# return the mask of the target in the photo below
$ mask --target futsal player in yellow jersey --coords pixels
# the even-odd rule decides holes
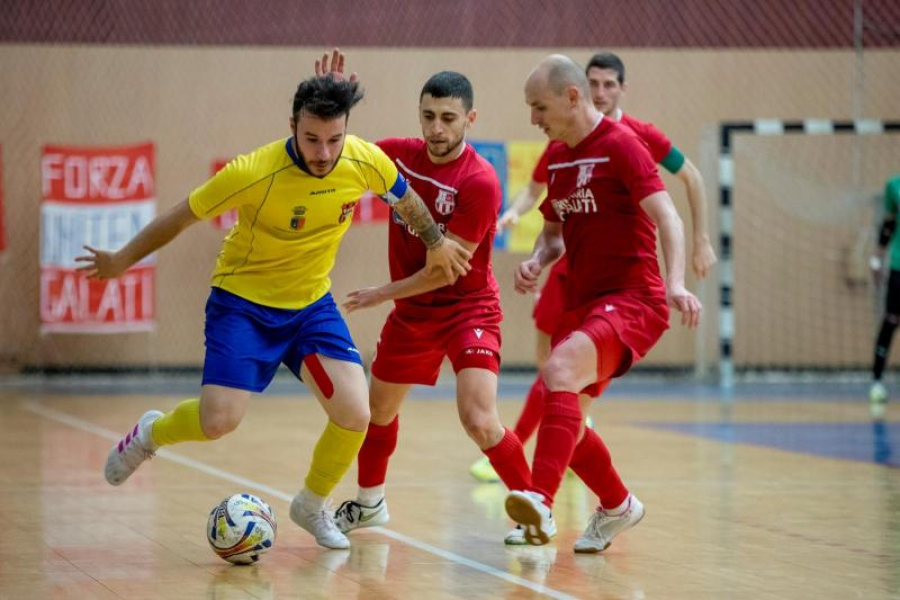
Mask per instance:
[[[211,280],[212,289],[206,307],[206,356],[200,397],[183,401],[168,414],[150,410],[110,452],[105,469],[106,480],[118,486],[161,446],[192,440],[214,440],[234,430],[242,420],[252,393],[263,391],[282,362],[312,389],[330,419],[315,448],[305,484],[291,504],[290,517],[327,548],[348,548],[350,542],[335,526],[324,504],[355,458],[364,439],[369,420],[367,386],[358,351],[331,296],[329,276],[341,238],[350,225],[355,203],[369,190],[388,201],[428,247],[428,267],[441,270],[449,282],[468,271],[470,253],[441,233],[423,203],[379,147],[345,133],[350,110],[363,96],[356,80],[336,80],[330,76],[310,78],[300,83],[294,98],[290,138],[274,142],[236,159],[177,206],[155,219],[117,252],[85,247],[89,254],[75,258],[89,278],[116,278],[132,265],[169,242],[190,225],[237,207],[239,220],[226,238]]]

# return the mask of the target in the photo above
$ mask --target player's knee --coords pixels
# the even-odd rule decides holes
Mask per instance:
[[[390,424],[397,415],[397,411],[392,407],[381,406],[374,404],[370,404],[369,408],[370,410],[370,421],[378,425],[385,425]]]
[[[201,425],[204,435],[211,440],[220,438],[234,431],[238,426],[242,419],[242,415],[236,411],[224,410],[214,410],[205,414],[201,411]]]
[[[502,427],[496,417],[485,413],[476,413],[465,413],[460,415],[461,422],[468,436],[481,448],[487,448],[492,446],[497,443],[497,435],[500,431],[502,436]]]
[[[541,378],[549,391],[575,391],[578,386],[577,378],[577,374],[570,361],[556,357],[551,356],[545,363],[540,371]]]
[[[371,419],[371,412],[367,406],[364,406],[358,410],[353,412],[350,417],[351,423],[344,428],[356,431],[364,431],[367,429]]]
[[[891,313],[887,313],[885,316],[885,322],[890,325],[896,327],[900,321],[900,315]]]
[[[364,431],[368,428],[372,415],[368,405],[364,402],[352,402],[341,408],[343,409],[329,411],[330,419],[336,423],[340,427],[353,431]]]

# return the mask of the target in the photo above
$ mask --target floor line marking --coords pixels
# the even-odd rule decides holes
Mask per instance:
[[[514,575],[479,562],[383,527],[376,527],[371,530],[418,549],[456,563],[559,600],[576,600],[576,597]],[[235,483],[243,487],[252,488],[270,496],[289,502],[293,499],[293,495],[269,486],[214,467],[163,448],[156,452],[157,457],[197,470],[217,478]],[[115,443],[122,435],[85,420],[81,419],[34,402],[29,401],[22,404],[25,410],[73,428],[87,432]]]

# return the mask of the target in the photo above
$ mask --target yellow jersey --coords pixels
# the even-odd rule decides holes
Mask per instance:
[[[381,196],[405,187],[405,182],[392,161],[375,145],[348,134],[338,162],[329,174],[320,178],[308,173],[301,157],[297,156],[291,138],[270,143],[248,154],[239,156],[189,196],[189,207],[198,218],[211,218],[234,208],[238,209],[238,221],[226,237],[211,279],[211,284],[258,304],[276,308],[301,309],[311,304],[326,294],[332,285],[329,275],[333,267],[341,238],[350,226],[357,201],[368,191]]]

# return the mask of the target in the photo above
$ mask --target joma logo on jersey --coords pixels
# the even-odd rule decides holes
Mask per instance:
[[[297,206],[292,209],[292,217],[290,221],[290,228],[295,230],[299,230],[303,228],[306,221],[305,217],[305,213],[307,209],[305,206]]]
[[[438,192],[435,202],[435,208],[438,213],[442,215],[449,215],[455,209],[455,196],[453,192],[441,189]]]
[[[593,173],[594,163],[585,164],[579,165],[576,184],[577,187],[582,187],[588,184],[592,177]]]
[[[564,221],[569,214],[585,213],[597,213],[597,207],[594,196],[589,188],[577,188],[570,196],[564,199],[550,201],[554,209],[560,219]]]
[[[339,223],[342,223],[346,221],[347,217],[352,215],[357,204],[357,201],[351,201],[353,202],[344,203],[341,210],[342,210],[341,214],[339,218]]]

